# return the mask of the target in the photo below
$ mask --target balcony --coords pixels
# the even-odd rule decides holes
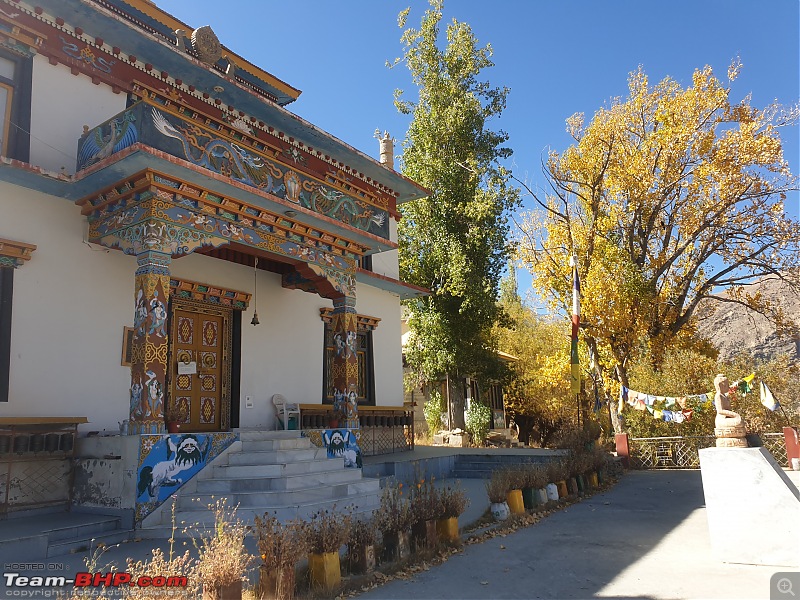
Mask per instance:
[[[208,191],[236,198],[253,206],[301,220],[310,226],[329,231],[378,252],[397,247],[389,238],[390,213],[387,199],[355,185],[340,172],[320,172],[320,165],[287,144],[284,149],[268,144],[251,132],[215,120],[191,109],[165,101],[154,95],[145,97],[105,122],[85,132],[78,142],[77,177],[86,180],[96,179],[107,182],[109,177],[97,177],[102,171],[113,171],[112,180],[117,181],[145,168],[163,172]]]

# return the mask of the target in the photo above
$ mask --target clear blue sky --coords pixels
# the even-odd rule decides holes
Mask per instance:
[[[668,75],[687,86],[694,70],[708,64],[724,79],[731,60],[739,55],[744,67],[731,93],[735,101],[752,93],[752,103],[759,108],[774,100],[791,105],[800,99],[800,1],[791,0],[445,0],[445,23],[455,17],[470,24],[480,43],[493,45],[495,67],[485,72],[491,84],[511,88],[506,111],[492,127],[508,131],[514,155],[511,164],[517,177],[542,185],[540,164],[548,149],[564,150],[571,142],[564,130],[564,120],[577,111],[589,117],[612,98],[626,95],[628,74],[642,64],[652,83]],[[156,0],[159,6],[193,27],[210,24],[224,45],[303,92],[288,109],[367,154],[377,157],[378,145],[373,136],[375,129],[387,130],[398,140],[397,153],[408,126],[407,118],[397,113],[392,103],[394,88],[402,88],[410,99],[416,94],[403,64],[389,70],[384,64],[402,54],[396,14],[411,5],[409,25],[416,26],[428,5],[425,0],[240,0],[222,3],[217,0]],[[800,128],[783,132],[784,150],[793,172],[800,172]],[[520,292],[524,295],[531,279],[519,271]],[[797,194],[787,208],[795,216],[800,215]]]

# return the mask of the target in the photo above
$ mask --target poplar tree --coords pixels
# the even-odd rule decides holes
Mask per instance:
[[[630,75],[628,98],[614,100],[586,123],[581,113],[567,119],[567,129],[575,143],[565,151],[549,155],[545,168],[550,190],[546,196],[532,195],[539,206],[524,218],[518,254],[532,272],[534,286],[565,312],[571,301],[569,256],[577,256],[581,281],[582,338],[596,354],[600,370],[621,385],[628,386],[628,367],[641,356],[649,356],[654,369],[658,370],[669,350],[693,343],[696,310],[701,302],[734,302],[771,317],[777,325],[789,329],[793,325],[770,298],[748,292],[742,285],[766,278],[780,278],[800,289],[800,222],[785,210],[784,201],[799,185],[783,155],[780,129],[797,124],[797,109],[778,106],[754,107],[748,95],[738,102],[731,100],[731,87],[742,66],[736,61],[729,67],[727,83],[716,77],[709,66],[695,71],[690,85],[684,87],[669,77],[652,86],[642,68]]]
[[[493,66],[491,45],[480,46],[469,25],[455,19],[446,26],[446,40],[440,40],[443,0],[432,0],[417,29],[406,26],[409,9],[399,14],[404,54],[398,61],[406,65],[419,92],[416,100],[406,100],[400,90],[395,91],[395,105],[401,113],[413,116],[403,144],[402,173],[429,190],[428,197],[402,205],[399,229],[400,269],[403,280],[428,288],[432,294],[407,304],[411,336],[406,348],[406,360],[421,384],[448,377],[450,426],[464,428],[464,377],[497,378],[502,369],[490,331],[503,313],[497,302],[499,282],[507,259],[508,213],[518,205],[519,191],[510,184],[510,174],[499,164],[513,152],[505,146],[508,134],[490,129],[489,120],[500,116],[505,107],[508,87],[493,87],[481,77],[484,70]]]

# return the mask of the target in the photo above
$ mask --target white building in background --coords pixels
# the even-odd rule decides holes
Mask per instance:
[[[322,405],[354,393],[360,406],[403,406],[400,299],[424,291],[397,280],[397,204],[424,195],[423,190],[393,170],[286,110],[300,92],[222,46],[210,27],[192,28],[145,0],[0,0],[0,111],[4,112],[0,169],[0,458],[33,443],[65,449],[54,425],[77,425],[78,433],[118,431],[123,422],[129,438],[163,434],[167,405],[183,413],[180,431],[226,439],[238,427],[275,428],[272,396],[279,393],[292,402]],[[0,511],[13,509],[13,492]],[[12,479],[10,466],[0,476]]]

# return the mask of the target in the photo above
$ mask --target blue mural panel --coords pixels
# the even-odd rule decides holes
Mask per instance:
[[[344,429],[322,430],[321,436],[323,445],[327,450],[328,458],[344,458],[345,467],[356,468],[362,468],[362,456],[358,442],[356,430]]]
[[[139,466],[137,472],[136,503],[136,520],[140,521],[166,500],[238,438],[234,433],[189,433],[185,434],[141,435]]]

